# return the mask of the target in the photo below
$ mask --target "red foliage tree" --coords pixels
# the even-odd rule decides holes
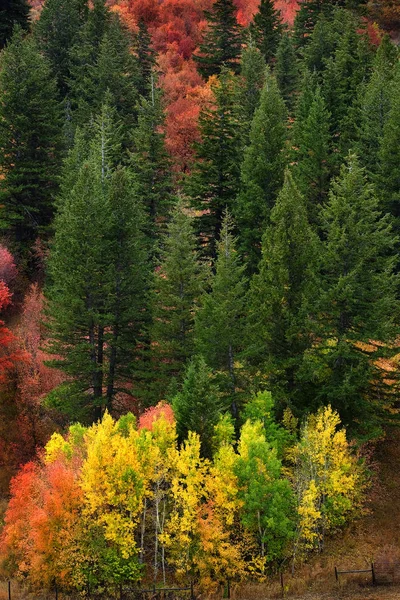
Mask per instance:
[[[164,402],[159,402],[155,407],[151,407],[146,410],[141,416],[138,423],[138,429],[147,429],[150,431],[152,430],[154,422],[161,418],[159,417],[164,417],[167,422],[171,424],[175,424],[175,419],[172,407],[168,403]]]
[[[0,281],[3,281],[8,287],[16,278],[18,273],[13,257],[9,251],[4,246],[0,245]]]

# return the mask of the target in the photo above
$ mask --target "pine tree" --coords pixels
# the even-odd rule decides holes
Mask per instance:
[[[17,25],[23,29],[28,29],[29,22],[28,22],[30,10],[30,7],[27,0],[3,0],[0,10],[0,50],[4,47],[6,43],[12,36],[14,26]]]
[[[40,53],[32,36],[24,38],[22,32],[18,29],[1,55],[0,84],[0,92],[2,99],[0,106],[0,160],[1,170],[0,185],[1,227],[9,232],[18,246],[19,251],[27,251],[26,246],[30,244],[41,234],[47,231],[53,216],[53,200],[57,187],[57,179],[60,160],[61,125],[61,113],[57,95],[56,83],[51,75],[51,70],[47,60]]]
[[[165,136],[163,132],[164,118],[161,102],[160,93],[155,89],[152,98],[148,99],[142,98],[138,107],[138,122],[136,128],[132,130],[131,152],[129,158],[129,162],[133,172],[133,177],[136,194],[145,208],[146,216],[146,233],[152,254],[156,254],[156,245],[160,235],[165,232],[166,222],[175,200],[172,192],[171,165],[165,146]]]
[[[162,243],[162,254],[159,267],[155,272],[154,294],[152,311],[153,323],[151,330],[151,358],[152,368],[151,381],[148,385],[151,404],[165,398],[173,378],[179,379],[186,364],[194,353],[194,320],[195,312],[205,285],[207,273],[199,258],[196,248],[197,241],[193,229],[193,219],[183,204],[179,203],[175,208],[165,237]]]
[[[242,265],[236,249],[236,241],[233,235],[233,222],[227,213],[222,224],[220,240],[217,245],[217,256],[215,264],[215,274],[211,282],[211,291],[202,297],[200,307],[195,320],[195,339],[197,352],[204,357],[207,364],[215,372],[220,372],[222,376],[220,385],[221,391],[224,387],[231,399],[231,406],[233,417],[238,419],[238,411],[236,403],[236,394],[238,383],[238,376],[236,362],[238,356],[243,347],[243,337],[245,317],[245,295],[247,284],[244,274],[245,267]]]
[[[247,144],[252,120],[260,102],[261,92],[264,86],[266,77],[266,64],[262,55],[252,41],[243,51],[241,58],[241,69],[240,73],[242,82],[239,88],[239,99],[240,109],[244,124],[244,132],[243,145]]]
[[[281,38],[280,42],[277,49],[276,57],[275,74],[280,91],[289,111],[292,112],[295,102],[295,93],[298,88],[299,71],[297,65],[296,56],[293,45],[291,36],[287,33],[284,33]]]
[[[203,41],[200,46],[200,53],[192,56],[197,63],[199,71],[203,77],[207,78],[220,73],[223,66],[238,73],[240,68],[239,61],[241,50],[241,41],[242,36],[241,27],[238,23],[236,17],[236,10],[233,0],[216,0],[212,7],[211,11],[205,11],[205,17],[208,22],[208,28],[205,33]]]
[[[152,46],[152,41],[151,36],[143,19],[140,19],[138,26],[138,30],[135,41],[134,46],[138,62],[138,74],[136,84],[136,88],[139,95],[146,98],[150,96],[155,85],[153,72],[156,62],[156,54]]]
[[[282,19],[279,10],[275,9],[273,0],[261,0],[258,11],[254,16],[253,21],[250,25],[250,32],[263,56],[267,64],[271,64],[275,56],[283,29]]]
[[[70,418],[98,418],[105,407],[111,408],[115,393],[120,390],[127,390],[126,381],[131,378],[137,364],[137,346],[141,339],[146,312],[147,261],[141,228],[143,221],[142,209],[135,196],[128,173],[122,168],[113,168],[111,158],[115,151],[115,128],[109,108],[105,106],[96,124],[96,131],[88,157],[84,159],[69,196],[63,199],[55,222],[56,234],[49,261],[50,284],[48,291],[50,326],[50,351],[58,356],[52,363],[64,370],[72,379],[52,393],[49,401],[68,414]],[[70,179],[70,172],[64,176]]]
[[[233,207],[233,213],[239,232],[239,251],[245,258],[250,274],[256,270],[261,252],[261,239],[270,212],[283,181],[283,175],[285,163],[285,156],[283,150],[286,137],[286,121],[287,115],[284,102],[279,92],[275,78],[268,73],[265,86],[262,91],[260,104],[255,113],[251,128],[249,145],[245,150],[241,171],[240,190]]]
[[[361,118],[358,147],[360,157],[370,173],[377,173],[377,157],[384,133],[385,125],[390,114],[391,100],[393,93],[393,81],[399,57],[399,53],[396,47],[391,41],[388,35],[385,35],[374,58],[372,76],[365,88],[361,102]]]
[[[395,336],[395,324],[398,313],[398,304],[396,299],[397,279],[393,273],[397,259],[392,252],[395,240],[388,215],[382,217],[378,209],[379,201],[356,157],[350,156],[341,169],[340,176],[333,182],[328,202],[322,210],[321,219],[325,243],[322,249],[320,272],[320,294],[316,296],[315,313],[318,317],[317,343],[309,357],[309,375],[317,384],[317,399],[337,409],[343,421],[361,434],[375,433],[378,422],[393,395],[393,390],[385,397],[385,373],[379,366],[379,356],[396,352],[395,345],[391,346]]]
[[[216,243],[219,237],[224,209],[231,209],[234,199],[238,191],[242,150],[242,133],[237,100],[238,96],[236,81],[232,74],[224,70],[216,84],[212,88],[215,100],[211,107],[203,109],[200,115],[200,123],[201,142],[196,145],[196,161],[187,182],[187,191],[194,209],[202,212],[197,219],[197,227],[204,250],[207,255],[215,259],[216,249]]]
[[[319,209],[328,194],[330,178],[332,174],[331,160],[330,115],[326,108],[319,85],[317,86],[307,118],[294,129],[295,136],[293,140],[295,165],[294,174],[296,182],[305,199],[309,217],[312,224],[316,226],[319,220]]]
[[[77,41],[81,27],[83,26],[87,17],[87,0],[46,0],[40,15],[40,19],[35,26],[34,31],[39,47],[45,54],[49,60],[52,66],[53,72],[56,78],[60,92],[63,97],[67,94],[69,86],[68,81],[71,75],[71,50]]]
[[[323,0],[301,0],[300,7],[296,14],[294,25],[294,42],[295,46],[298,50],[302,50],[309,43],[311,35],[313,31],[319,16],[320,16],[323,9]]]
[[[202,456],[212,458],[212,447],[211,442],[215,426],[218,422],[222,407],[219,399],[218,388],[214,382],[211,371],[201,356],[195,356],[187,367],[182,389],[173,399],[172,405],[177,422],[177,432],[181,442],[187,439],[189,431],[196,433],[200,436]]]
[[[272,392],[279,413],[286,406],[290,406],[297,414],[305,408],[304,403],[309,407],[312,399],[302,390],[299,375],[304,353],[311,345],[312,326],[309,319],[310,301],[317,289],[315,282],[317,239],[309,223],[304,199],[297,188],[289,171],[286,171],[284,185],[271,212],[270,225],[266,228],[263,238],[263,250],[259,273],[252,278],[249,299],[249,313],[246,339],[247,353],[249,364],[262,369],[266,375],[268,387]]]

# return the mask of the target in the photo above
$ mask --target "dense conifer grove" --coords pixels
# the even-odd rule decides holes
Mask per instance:
[[[322,552],[325,540],[361,513],[369,475],[361,458],[363,445],[384,435],[385,427],[398,421],[400,334],[400,53],[397,45],[400,23],[398,3],[387,0],[373,6],[361,0],[239,3],[232,0],[170,2],[85,0],[45,0],[31,6],[24,0],[2,2],[0,17],[0,492],[8,501],[0,534],[1,574],[25,580],[34,590],[56,585],[67,591],[111,594],[129,585],[193,582],[210,593],[229,582],[262,581],[286,564],[296,567],[313,552]]]

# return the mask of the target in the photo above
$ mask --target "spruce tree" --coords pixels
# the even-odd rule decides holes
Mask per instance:
[[[143,19],[140,19],[138,26],[138,31],[135,40],[134,47],[138,63],[138,71],[136,83],[136,88],[139,95],[146,98],[150,96],[155,85],[153,72],[156,62],[156,54],[152,46],[151,36]]]
[[[312,224],[316,226],[319,220],[320,207],[324,202],[328,192],[330,179],[332,175],[331,156],[330,115],[326,108],[319,85],[317,86],[311,106],[306,119],[294,129],[293,145],[295,149],[293,156],[296,164],[293,170],[296,182],[305,199],[309,217]]]
[[[200,435],[201,447],[201,453],[203,457],[212,458],[212,439],[215,426],[218,422],[222,407],[219,398],[218,388],[213,379],[212,372],[201,356],[195,356],[187,367],[182,389],[173,399],[172,404],[177,423],[178,436],[181,443],[187,438],[189,430]]]
[[[216,84],[212,88],[215,100],[211,106],[203,109],[200,115],[200,123],[201,142],[196,145],[196,160],[191,174],[188,179],[186,189],[191,201],[192,207],[200,213],[196,220],[196,225],[205,254],[213,258],[216,254],[216,243],[219,237],[223,214],[226,208],[230,210],[238,191],[240,172],[240,165],[242,154],[242,133],[239,109],[237,100],[238,96],[236,80],[230,72],[224,70]]]
[[[69,87],[68,81],[71,75],[71,51],[78,39],[80,30],[86,20],[88,11],[87,0],[46,0],[42,9],[39,20],[35,25],[34,31],[39,47],[45,54],[49,60],[52,67],[53,73],[56,77],[59,89],[63,97],[67,94]]]
[[[47,232],[53,216],[53,199],[57,189],[57,179],[60,162],[61,114],[55,81],[52,77],[50,66],[46,58],[40,53],[32,36],[24,38],[21,30],[17,30],[1,56],[0,81],[0,93],[2,100],[0,106],[0,184],[1,228],[6,229],[16,243],[19,251],[24,253],[37,237]]]
[[[7,41],[11,38],[15,25],[17,25],[23,29],[28,29],[29,22],[28,22],[30,10],[30,7],[27,0],[2,0],[0,7],[0,50],[4,47]]]
[[[393,390],[385,396],[385,374],[378,363],[380,356],[396,353],[395,326],[398,316],[398,303],[396,299],[397,279],[393,273],[397,259],[392,252],[396,239],[393,233],[388,215],[382,216],[379,210],[379,202],[374,190],[355,156],[350,156],[342,167],[339,177],[333,182],[328,202],[321,212],[321,221],[326,242],[322,248],[319,278],[320,292],[316,299],[314,314],[318,316],[317,342],[308,358],[309,378],[316,383],[316,399],[338,410],[344,423],[363,435],[375,434],[379,419],[393,400]]]
[[[284,33],[281,38],[276,55],[276,63],[274,71],[281,94],[287,105],[289,112],[292,112],[295,102],[295,93],[298,88],[299,72],[295,53],[291,37],[288,33]]]
[[[247,359],[250,365],[263,373],[266,379],[264,384],[271,390],[276,404],[277,409],[280,413],[286,405],[299,415],[313,401],[302,388],[300,374],[303,356],[312,343],[312,330],[310,315],[310,302],[317,291],[315,272],[318,241],[308,220],[305,202],[289,171],[286,171],[284,185],[271,212],[270,223],[265,230],[259,272],[252,277],[250,290],[246,339]]]
[[[372,76],[365,88],[361,102],[361,121],[359,131],[359,141],[357,145],[360,157],[370,173],[376,173],[378,152],[384,133],[385,125],[389,117],[393,92],[393,80],[399,58],[399,53],[396,47],[391,41],[388,35],[385,34],[374,58]]]
[[[174,209],[167,233],[161,243],[161,257],[159,265],[154,274],[154,287],[152,309],[153,323],[151,329],[151,374],[146,393],[146,404],[154,404],[165,398],[173,378],[179,380],[186,364],[194,353],[194,319],[199,300],[206,284],[207,272],[205,266],[200,260],[196,248],[197,242],[193,227],[193,219],[180,201]]]
[[[286,137],[286,122],[287,114],[284,102],[280,94],[275,78],[269,74],[261,95],[260,105],[255,113],[251,128],[249,145],[245,150],[241,171],[240,190],[233,207],[233,213],[239,233],[239,251],[245,257],[249,273],[253,273],[257,267],[261,252],[261,239],[270,211],[273,206],[282,183],[285,164],[285,156],[283,151]]]
[[[261,0],[258,11],[256,12],[250,27],[250,32],[265,60],[267,64],[271,64],[276,54],[283,27],[280,11],[275,9],[273,0]]]
[[[323,9],[323,0],[302,0],[299,9],[296,14],[294,24],[294,43],[296,48],[301,51],[309,43],[311,35],[313,31],[319,16],[320,16]]]
[[[232,0],[216,0],[210,11],[205,11],[205,17],[208,22],[208,27],[205,33],[203,41],[200,46],[200,50],[199,54],[192,55],[198,66],[198,69],[202,76],[206,78],[220,73],[223,66],[238,73],[240,68],[239,61],[241,52],[242,34],[241,27],[238,23],[236,17],[236,8]]]
[[[236,365],[236,360],[243,347],[243,340],[245,309],[245,295],[247,284],[242,263],[236,249],[236,241],[233,235],[233,223],[227,212],[222,223],[220,240],[217,245],[217,256],[215,264],[215,274],[211,282],[211,291],[202,297],[199,311],[196,315],[195,326],[195,339],[197,352],[204,357],[207,364],[213,371],[221,373],[221,381],[220,388],[225,390],[231,399],[232,416],[238,419],[238,411],[236,401],[236,395],[238,384],[238,377]]]
[[[266,77],[266,63],[261,53],[252,41],[242,52],[240,77],[242,81],[239,87],[239,100],[240,110],[244,124],[243,140],[243,144],[247,145],[252,120],[260,102],[261,92],[264,86]]]
[[[111,158],[116,151],[115,129],[109,109],[106,105],[96,125],[96,131],[89,154],[73,177],[76,181],[68,196],[63,199],[55,224],[56,233],[49,261],[50,282],[48,288],[50,341],[48,349],[58,357],[52,363],[69,375],[67,383],[52,392],[49,401],[68,414],[71,419],[84,418],[88,420],[98,419],[105,407],[111,408],[116,391],[128,391],[127,380],[132,378],[137,365],[137,347],[140,342],[145,318],[147,275],[145,246],[142,231],[143,213],[134,193],[128,173],[122,168],[113,168]],[[64,177],[70,180],[71,174],[67,172]]]

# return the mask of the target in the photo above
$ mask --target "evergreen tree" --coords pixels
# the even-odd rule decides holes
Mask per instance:
[[[141,206],[137,201],[127,172],[121,168],[113,169],[111,159],[116,149],[112,117],[105,106],[99,119],[89,155],[84,161],[69,196],[63,200],[55,222],[56,234],[49,261],[50,285],[48,291],[50,326],[50,351],[58,356],[52,363],[69,375],[71,379],[51,394],[49,401],[68,414],[70,418],[97,419],[106,406],[111,408],[116,391],[127,390],[126,381],[131,378],[137,364],[137,346],[141,339],[145,314],[147,277],[145,246],[141,229],[143,219]]]
[[[50,62],[60,90],[62,95],[65,96],[69,87],[68,83],[71,73],[71,50],[77,41],[81,27],[83,26],[87,17],[87,0],[46,0],[40,15],[40,20],[35,24],[34,32],[40,48],[46,55]]]
[[[268,73],[266,83],[262,91],[260,104],[255,113],[251,128],[249,145],[245,150],[241,171],[240,190],[234,204],[233,212],[239,233],[239,250],[246,260],[250,274],[256,270],[261,252],[261,239],[270,212],[283,181],[283,175],[285,163],[285,156],[283,150],[286,137],[286,121],[287,115],[285,105],[278,88],[275,78]]]
[[[242,51],[241,62],[241,69],[240,73],[242,81],[239,87],[239,103],[244,125],[243,145],[247,144],[252,120],[260,102],[261,92],[266,80],[266,63],[261,53],[252,42]]]
[[[362,434],[376,433],[377,421],[393,398],[393,390],[385,397],[385,372],[380,368],[378,359],[382,355],[396,352],[395,345],[391,346],[395,336],[395,325],[398,315],[398,304],[396,300],[397,278],[392,274],[397,260],[393,255],[394,237],[388,215],[382,217],[378,209],[378,200],[355,156],[350,156],[342,168],[339,177],[333,182],[328,202],[322,210],[321,217],[325,242],[322,251],[319,279],[321,292],[316,299],[315,312],[318,316],[317,342],[308,358],[309,377],[316,383],[316,398],[326,404],[330,404],[338,410],[344,422]]]
[[[318,85],[307,117],[294,131],[295,135],[293,140],[295,165],[294,173],[297,184],[306,201],[310,221],[315,227],[319,220],[319,207],[323,204],[328,192],[330,178],[332,174],[331,161],[330,115],[327,110]]]
[[[132,140],[131,144],[133,148],[129,160],[133,173],[133,177],[136,194],[144,207],[146,214],[146,233],[152,254],[156,253],[156,244],[161,233],[165,231],[166,222],[174,202],[174,197],[172,193],[171,166],[165,145],[165,134],[163,133],[164,115],[161,104],[160,93],[155,91],[153,97],[149,99],[142,98],[138,108],[138,122],[136,127],[132,132]]]
[[[276,58],[275,74],[280,91],[289,111],[291,113],[295,103],[295,93],[298,88],[299,73],[294,49],[291,36],[285,32],[281,38],[277,51]]]
[[[378,49],[374,59],[372,76],[365,88],[361,102],[361,119],[358,148],[364,164],[370,173],[377,173],[377,157],[384,133],[385,125],[390,114],[391,100],[393,93],[393,80],[399,58],[399,53],[396,47],[391,41],[388,35],[385,35]]]
[[[47,231],[53,216],[53,198],[57,188],[57,178],[60,161],[60,145],[61,115],[55,80],[51,77],[51,70],[46,58],[41,55],[32,36],[24,39],[21,30],[17,30],[1,56],[0,81],[0,92],[2,100],[0,106],[0,167],[1,171],[0,186],[1,227],[8,230],[17,244],[19,251],[23,250],[36,239],[38,235]]]
[[[220,73],[223,66],[238,73],[240,68],[239,61],[241,50],[242,36],[241,27],[238,23],[236,17],[236,10],[233,0],[216,0],[212,7],[211,11],[205,11],[205,17],[208,22],[208,28],[205,33],[203,41],[200,46],[200,53],[192,56],[198,65],[198,69],[202,76],[206,78]]]
[[[278,46],[283,28],[280,12],[275,9],[273,0],[261,0],[258,11],[256,13],[250,26],[250,32],[263,56],[267,64],[271,64],[275,56]]]
[[[215,274],[212,280],[210,293],[204,295],[195,322],[195,338],[197,352],[203,356],[208,366],[222,374],[221,389],[225,388],[232,400],[231,405],[233,417],[238,419],[238,412],[235,398],[238,378],[235,363],[238,355],[243,347],[246,280],[244,276],[244,267],[241,262],[236,249],[236,241],[232,234],[233,226],[230,216],[226,214],[222,224],[220,240],[217,245],[217,256],[215,266]]]
[[[318,19],[322,12],[324,3],[323,0],[302,0],[299,9],[296,14],[294,25],[294,44],[297,49],[302,50],[309,43],[311,35]]]
[[[140,19],[138,26],[138,30],[134,46],[138,62],[138,74],[136,84],[136,88],[139,95],[145,97],[149,97],[155,85],[153,72],[156,62],[156,54],[152,46],[151,36],[143,19]]]
[[[225,70],[221,74],[219,81],[212,88],[215,99],[213,105],[202,110],[199,123],[202,141],[196,145],[196,161],[187,183],[187,191],[194,209],[201,212],[197,219],[197,227],[205,253],[214,258],[216,253],[216,243],[218,239],[224,210],[230,210],[235,197],[238,192],[242,143],[242,132],[237,100],[238,96],[236,82],[232,74]]]
[[[310,301],[316,293],[315,273],[316,269],[317,238],[309,223],[304,199],[297,188],[289,171],[286,171],[284,185],[271,212],[270,225],[266,228],[263,240],[263,250],[259,273],[253,276],[249,296],[249,311],[246,341],[249,364],[257,368],[261,368],[266,375],[268,388],[272,393],[279,411],[289,404],[297,414],[310,405],[311,400],[301,387],[299,375],[304,353],[311,345],[312,329],[309,317]]]
[[[172,405],[177,422],[177,429],[180,443],[187,439],[189,432],[195,432],[200,436],[202,456],[212,458],[212,439],[215,426],[218,422],[222,408],[218,395],[218,389],[213,380],[212,373],[201,356],[195,356],[187,367],[182,389],[173,399]]]
[[[0,6],[0,49],[3,48],[8,40],[12,35],[14,26],[17,25],[23,29],[28,29],[28,23],[30,8],[27,0],[3,0]]]
[[[185,365],[194,353],[194,318],[196,309],[206,281],[206,270],[200,261],[196,248],[197,241],[193,229],[193,220],[181,202],[174,209],[171,221],[168,226],[168,231],[162,243],[162,254],[159,267],[155,272],[153,307],[152,311],[153,323],[151,330],[152,347],[151,352],[152,372],[147,394],[152,404],[164,398],[173,378],[179,379]]]

